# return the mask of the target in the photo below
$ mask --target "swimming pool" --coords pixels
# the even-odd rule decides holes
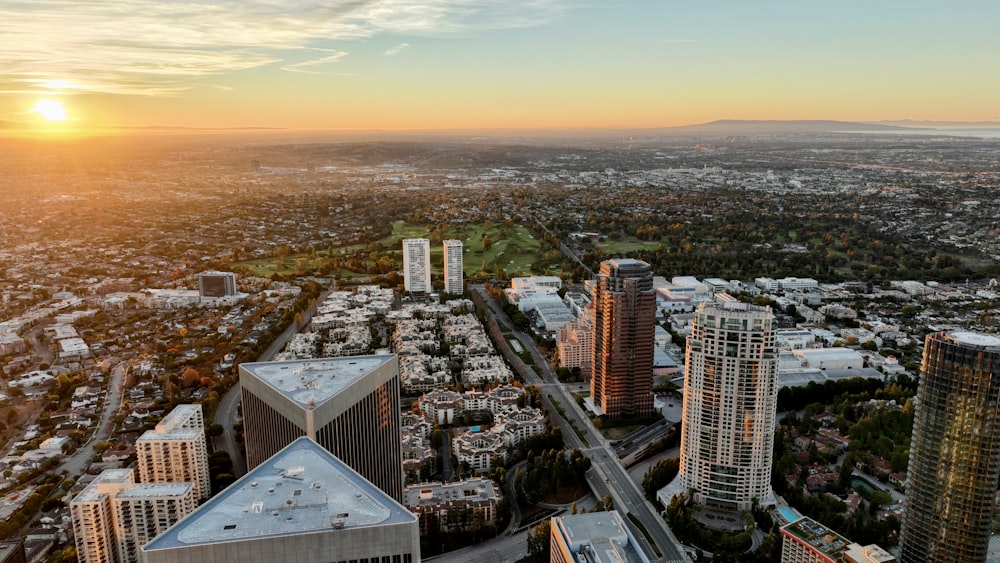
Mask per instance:
[[[777,509],[782,517],[789,523],[795,522],[803,516],[794,509],[790,507],[782,507]]]

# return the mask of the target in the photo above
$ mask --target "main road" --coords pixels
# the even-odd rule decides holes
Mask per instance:
[[[596,473],[606,486],[606,493],[611,495],[615,506],[621,513],[633,515],[642,525],[649,534],[662,556],[660,560],[670,562],[688,560],[678,542],[663,520],[622,466],[616,454],[605,438],[591,424],[590,419],[563,384],[558,383],[556,378],[544,357],[539,353],[532,337],[515,329],[491,297],[479,285],[469,288],[477,292],[490,309],[490,316],[510,330],[524,348],[530,352],[541,373],[541,377],[526,378],[526,383],[538,385],[544,399],[553,398],[559,402],[562,410],[555,417],[561,429],[567,446],[580,449],[591,461]],[[651,559],[656,560],[657,556],[644,541],[645,536],[639,532],[640,543]],[[582,440],[575,429],[584,435]]]

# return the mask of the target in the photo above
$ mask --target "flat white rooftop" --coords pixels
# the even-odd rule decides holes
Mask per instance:
[[[124,490],[116,495],[117,499],[144,498],[181,497],[187,494],[195,485],[189,482],[177,482],[175,483],[138,483]]]
[[[335,358],[249,363],[240,364],[240,369],[259,379],[305,409],[311,409],[327,401],[349,387],[355,382],[393,359],[394,355],[377,355],[373,356],[355,356]]]
[[[203,431],[195,429],[176,428],[163,433],[159,433],[154,430],[148,430],[136,441],[169,441],[194,440],[203,435]]]
[[[145,546],[144,551],[194,545],[217,543],[376,525],[413,522],[417,517],[309,438],[304,437],[296,440]]]

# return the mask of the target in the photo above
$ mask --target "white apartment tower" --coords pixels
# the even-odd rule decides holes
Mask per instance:
[[[196,509],[198,505],[197,490],[191,482],[181,483],[140,483],[127,488],[113,497],[112,501],[119,560],[124,563],[138,563],[141,559],[141,548]]]
[[[134,563],[140,561],[142,546],[194,511],[199,503],[193,483],[158,483],[136,484],[132,469],[114,469],[105,471],[77,495],[70,504],[78,560],[82,563]]]
[[[404,285],[405,291],[413,293],[426,293],[432,291],[431,280],[430,248],[428,239],[402,239],[403,253],[403,263]]]
[[[140,482],[147,483],[193,482],[199,498],[207,499],[211,496],[208,458],[201,405],[186,404],[179,405],[152,430],[146,432],[136,442],[136,450]]]
[[[692,331],[687,340],[687,375],[684,386],[680,467],[680,476],[686,489],[693,490],[695,502],[731,510],[750,511],[755,501],[762,505],[774,503],[770,483],[777,396],[778,359],[772,309],[736,302],[707,302],[700,305],[692,322]]]
[[[446,240],[443,242],[444,258],[443,264],[445,283],[445,293],[457,295],[461,295],[464,289],[463,280],[463,243],[459,240]]]

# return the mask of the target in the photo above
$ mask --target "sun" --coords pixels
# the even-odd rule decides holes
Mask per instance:
[[[35,113],[47,120],[52,121],[65,121],[67,118],[67,112],[62,102],[49,99],[41,99],[36,102],[30,112]]]

